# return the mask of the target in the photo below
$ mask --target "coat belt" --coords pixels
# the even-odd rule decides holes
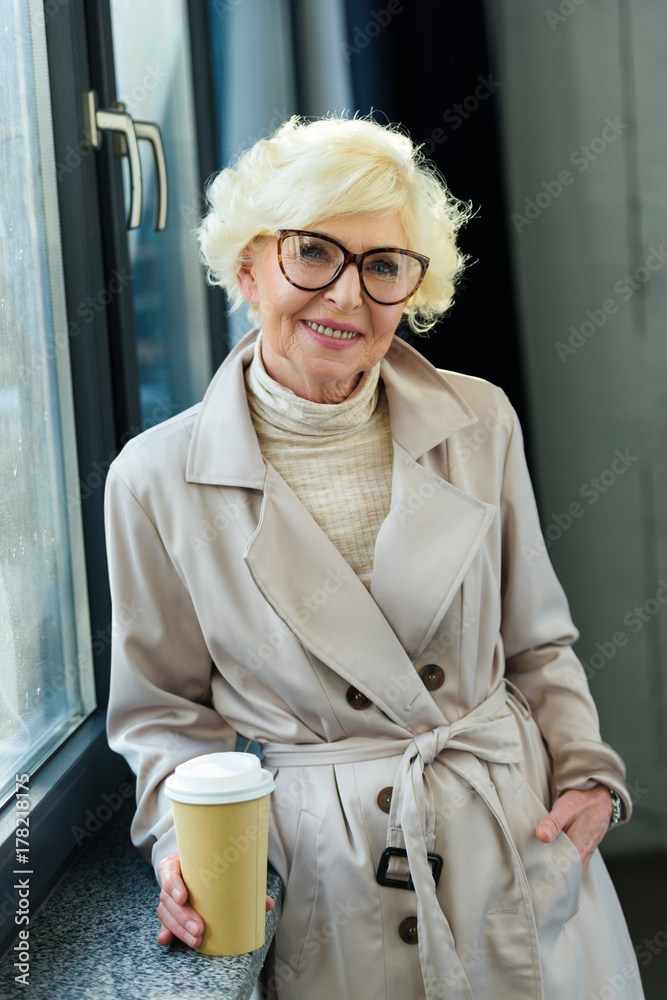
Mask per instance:
[[[353,737],[330,743],[308,745],[269,743],[262,746],[265,762],[271,767],[327,765],[358,762],[402,755],[393,788],[388,828],[387,847],[405,846],[411,877],[417,895],[420,961],[425,987],[425,1000],[475,1000],[464,968],[457,955],[452,931],[437,899],[435,885],[427,855],[434,847],[436,807],[424,778],[424,768],[439,759],[467,781],[482,798],[498,822],[513,855],[515,876],[524,899],[530,905],[530,893],[521,862],[504,814],[486,770],[477,762],[520,763],[524,758],[516,720],[507,705],[507,691],[504,682],[483,702],[461,719],[406,739],[374,739],[366,737]],[[524,982],[516,994],[516,1000],[542,996],[541,976],[537,968],[532,984]],[[529,932],[537,951],[536,928],[531,921]],[[462,751],[465,756],[447,752]]]

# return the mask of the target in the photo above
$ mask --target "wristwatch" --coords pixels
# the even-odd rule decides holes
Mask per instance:
[[[618,824],[622,818],[623,814],[623,804],[618,794],[613,789],[608,789],[612,800],[612,813],[609,826],[612,827]]]

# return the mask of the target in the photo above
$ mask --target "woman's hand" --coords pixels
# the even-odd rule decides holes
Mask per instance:
[[[546,843],[552,842],[561,831],[565,832],[575,845],[582,859],[582,874],[585,874],[588,863],[594,851],[602,840],[609,827],[612,813],[612,802],[608,787],[601,785],[587,790],[567,790],[554,802],[552,810],[539,824],[536,829],[536,837]]]
[[[157,913],[162,925],[157,937],[158,944],[169,945],[175,937],[191,947],[196,948],[201,944],[204,931],[204,920],[191,906],[187,905],[188,892],[181,876],[179,855],[172,855],[163,859],[158,866],[162,885]],[[273,909],[275,902],[267,895],[266,900],[266,911]]]

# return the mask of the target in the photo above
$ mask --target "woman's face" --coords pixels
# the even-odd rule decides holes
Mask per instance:
[[[271,237],[255,262],[239,272],[238,281],[245,298],[259,307],[263,334],[263,362],[270,376],[302,397],[317,402],[337,403],[343,400],[353,391],[359,374],[374,367],[388,350],[405,304],[385,305],[372,301],[361,286],[358,268],[352,264],[346,266],[334,283],[318,291],[302,290],[291,285],[283,275],[278,262],[275,237]],[[309,228],[321,234],[331,236],[354,253],[385,246],[407,248],[404,230],[397,217],[381,217],[369,212],[321,221]],[[312,329],[320,325],[355,333],[351,339],[336,339]]]

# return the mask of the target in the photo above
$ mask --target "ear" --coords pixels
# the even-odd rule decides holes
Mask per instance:
[[[244,297],[250,304],[259,304],[259,298],[257,284],[254,273],[254,267],[245,261],[237,273],[237,282]]]

